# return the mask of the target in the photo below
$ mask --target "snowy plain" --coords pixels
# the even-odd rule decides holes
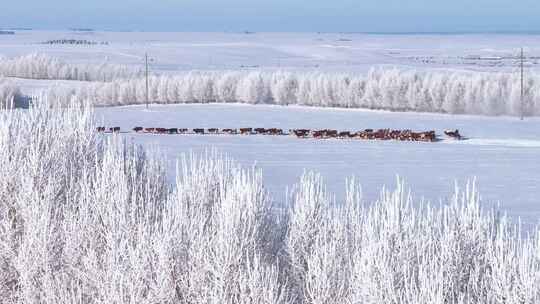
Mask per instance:
[[[197,152],[203,153],[210,149],[216,149],[245,165],[262,168],[267,186],[276,201],[285,201],[287,188],[297,182],[304,171],[310,170],[321,173],[337,200],[343,199],[346,179],[354,176],[361,183],[364,197],[367,202],[376,200],[383,185],[393,189],[398,175],[406,181],[416,199],[423,198],[438,206],[440,198],[447,203],[454,190],[454,184],[464,188],[466,181],[476,179],[486,206],[498,204],[514,218],[520,217],[529,228],[537,224],[540,217],[540,118],[528,118],[523,121],[513,117],[454,116],[441,114],[407,113],[343,109],[324,109],[294,106],[240,105],[207,104],[203,105],[151,105],[148,110],[143,106],[131,106],[95,109],[97,124],[122,127],[125,132],[136,126],[150,127],[205,128],[275,127],[284,129],[301,128],[329,128],[355,131],[367,128],[387,128],[421,130],[436,130],[441,137],[444,129],[457,128],[470,140],[463,141],[445,140],[434,143],[397,142],[389,141],[333,140],[298,139],[291,136],[163,135],[125,133],[121,135],[130,141],[160,150],[169,160],[169,175],[173,179],[176,166],[176,160],[182,153]]]
[[[169,174],[174,175],[176,156],[192,150],[198,152],[215,148],[248,166],[255,165],[263,169],[267,186],[277,200],[284,200],[286,187],[296,182],[305,169],[320,172],[337,198],[343,193],[346,178],[354,175],[362,185],[366,202],[376,198],[383,185],[394,187],[397,174],[405,179],[416,198],[423,197],[436,204],[451,195],[455,181],[462,186],[469,179],[476,177],[484,201],[494,204],[501,201],[503,209],[515,218],[519,216],[529,225],[537,224],[540,217],[540,118],[528,118],[524,121],[511,117],[456,116],[436,114],[403,113],[342,109],[326,109],[293,107],[204,104],[200,105],[152,105],[149,111],[142,106],[96,108],[96,120],[108,126],[119,126],[127,130],[139,125],[146,127],[225,128],[256,127],[303,128],[328,128],[346,130],[357,130],[367,128],[392,128],[420,130],[434,129],[440,134],[446,128],[459,128],[470,140],[461,142],[415,143],[322,140],[299,140],[291,137],[173,136],[124,134],[125,139],[163,150],[170,159]],[[282,70],[317,72],[365,72],[374,67],[386,66],[420,70],[449,70],[517,73],[517,55],[520,47],[526,46],[527,71],[540,71],[540,40],[538,35],[513,34],[393,35],[342,33],[193,33],[18,31],[13,36],[0,36],[0,56],[10,58],[35,53],[45,54],[73,64],[110,63],[143,68],[144,54],[149,52],[151,73],[155,74],[197,70]],[[25,93],[36,94],[53,86],[77,87],[87,84],[79,81],[31,80],[12,79]],[[84,39],[109,44],[80,46],[42,44],[55,39]]]
[[[451,69],[485,71],[514,71],[518,63],[516,59],[520,47],[525,47],[528,67],[536,70],[540,68],[540,41],[537,35],[529,34],[400,34],[328,33],[237,33],[231,32],[215,33],[97,32],[45,31],[17,31],[15,35],[0,35],[0,56],[13,57],[35,53],[41,53],[73,63],[113,63],[143,67],[145,53],[150,54],[152,70],[161,72],[200,69],[206,70],[233,69],[288,69],[312,71],[349,71],[364,72],[375,66],[389,66],[412,67],[418,69]],[[42,44],[47,41],[59,39],[87,40],[99,43],[106,41],[108,45],[79,46]]]

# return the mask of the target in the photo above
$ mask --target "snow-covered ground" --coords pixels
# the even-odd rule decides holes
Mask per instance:
[[[275,127],[287,129],[292,128],[330,128],[344,130],[361,130],[367,128],[386,128],[424,130],[436,130],[440,135],[444,129],[457,128],[470,139],[465,141],[445,140],[435,143],[391,142],[348,140],[303,140],[291,137],[257,136],[219,136],[123,134],[125,138],[149,147],[155,147],[163,151],[171,161],[169,173],[174,176],[175,160],[180,154],[191,151],[201,152],[215,148],[248,166],[255,165],[263,169],[266,185],[277,200],[284,200],[286,188],[296,182],[305,169],[319,172],[324,176],[329,188],[339,199],[344,191],[346,178],[355,176],[362,185],[366,201],[376,199],[382,186],[394,187],[397,174],[405,179],[417,198],[423,197],[438,205],[438,199],[450,196],[455,182],[462,186],[470,179],[476,178],[484,201],[495,204],[500,202],[504,210],[514,217],[520,216],[527,225],[537,224],[540,217],[540,118],[528,118],[521,122],[518,118],[502,117],[455,116],[451,115],[294,107],[209,104],[205,105],[151,105],[147,111],[144,106],[133,106],[96,109],[96,118],[101,125],[120,126],[126,131],[136,126],[152,127],[205,128]]]
[[[15,35],[0,35],[0,56],[13,57],[36,52],[60,58],[72,63],[112,63],[142,66],[145,51],[151,55],[153,71],[172,71],[198,69],[298,69],[312,71],[353,71],[364,72],[375,65],[384,65],[421,68],[434,68],[500,71],[513,71],[517,63],[516,58],[520,47],[525,47],[528,65],[535,70],[540,67],[540,41],[537,35],[513,34],[466,34],[444,35],[430,34],[384,35],[352,33],[165,33],[143,32],[81,32],[59,31],[17,31]],[[61,39],[87,40],[99,43],[105,42],[109,45],[49,45],[42,42]]]
[[[527,224],[537,224],[540,214],[540,118],[522,120],[508,117],[488,117],[386,112],[269,106],[223,105],[189,105],[151,106],[150,111],[141,106],[96,108],[98,120],[109,126],[117,125],[127,130],[138,125],[149,127],[226,128],[253,127],[358,129],[371,128],[389,128],[424,130],[435,129],[440,135],[445,128],[459,128],[470,140],[461,142],[445,141],[433,143],[380,142],[332,140],[299,140],[291,137],[239,136],[177,136],[124,134],[127,139],[164,150],[171,160],[170,175],[174,174],[174,159],[183,152],[216,148],[246,165],[256,165],[264,169],[265,182],[277,200],[284,200],[286,187],[294,183],[304,170],[316,170],[324,176],[331,190],[339,197],[343,192],[346,178],[354,175],[362,185],[366,201],[376,198],[382,185],[394,186],[396,175],[403,177],[414,192],[415,197],[424,197],[434,202],[451,194],[456,180],[462,187],[466,180],[476,177],[484,200],[494,203],[499,202],[513,216],[521,216]],[[445,35],[384,35],[328,33],[182,33],[17,31],[15,35],[0,35],[0,56],[13,57],[39,52],[74,64],[107,63],[143,67],[145,51],[151,56],[151,74],[196,70],[277,70],[364,73],[372,67],[397,65],[400,69],[508,72],[518,76],[516,56],[520,47],[525,46],[527,73],[540,71],[540,40],[538,35],[491,34]],[[83,82],[11,79],[26,94],[35,94],[52,86],[74,87],[87,85]],[[57,39],[77,39],[109,43],[89,46],[48,45],[41,42]]]

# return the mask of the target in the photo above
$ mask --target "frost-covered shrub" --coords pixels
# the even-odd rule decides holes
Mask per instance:
[[[19,87],[8,82],[1,78],[0,79],[0,109],[10,108],[15,107],[24,107],[25,98],[21,92]]]
[[[155,103],[186,103],[237,102],[253,104],[297,104],[311,106],[379,109],[401,111],[442,112],[456,114],[514,115],[540,115],[540,77],[532,74],[525,83],[525,92],[523,106],[520,97],[520,81],[518,76],[504,73],[484,73],[440,71],[423,72],[392,69],[374,69],[365,75],[355,75],[323,73],[252,71],[217,71],[213,72],[195,71],[172,76],[152,76],[149,80],[149,101]],[[93,83],[79,88],[73,91],[54,92],[62,89],[52,89],[50,93],[57,98],[71,99],[66,93],[73,94],[82,100],[89,100],[96,105],[138,104],[146,102],[145,79],[116,80],[109,83]]]
[[[528,237],[495,210],[483,210],[476,189],[472,186],[456,193],[446,204],[435,208],[423,203],[415,204],[400,181],[395,191],[383,191],[378,201],[370,204],[362,201],[359,185],[352,179],[348,184],[344,202],[336,202],[326,190],[321,176],[306,173],[292,189],[288,205],[275,205],[265,190],[261,172],[256,169],[245,169],[214,152],[201,156],[187,155],[178,164],[176,182],[171,185],[166,181],[165,163],[158,155],[124,142],[118,137],[95,134],[90,108],[75,106],[59,108],[42,100],[29,110],[0,110],[0,299],[0,303],[406,303],[414,304],[483,303],[538,303],[540,299],[540,234],[535,231]]]

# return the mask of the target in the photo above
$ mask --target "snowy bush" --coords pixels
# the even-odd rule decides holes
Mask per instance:
[[[2,109],[19,106],[23,101],[24,97],[21,92],[20,88],[0,78],[0,109]]]
[[[36,79],[65,80],[94,81],[109,81],[128,78],[138,77],[142,75],[139,70],[131,67],[121,65],[104,63],[102,64],[70,64],[42,54],[33,54],[10,59],[6,58],[0,58],[0,76]]]
[[[243,168],[214,152],[201,156],[187,155],[178,164],[176,183],[167,183],[164,160],[158,155],[123,142],[119,136],[104,137],[95,132],[89,108],[75,106],[60,108],[41,100],[36,107],[26,111],[0,110],[0,275],[0,303],[386,303],[436,304],[457,303],[538,303],[540,299],[540,235],[537,231],[526,237],[498,211],[483,210],[474,186],[459,191],[445,205],[435,208],[423,203],[415,204],[400,181],[395,191],[383,191],[378,201],[371,204],[362,201],[358,183],[350,180],[344,202],[335,202],[320,176],[307,172],[293,188],[288,205],[277,205],[268,197],[260,170]]]
[[[437,71],[423,72],[392,69],[375,69],[364,75],[354,75],[323,73],[244,71],[191,72],[173,76],[154,76],[149,79],[149,102],[160,103],[189,103],[234,102],[254,104],[297,104],[311,106],[380,109],[396,111],[416,111],[461,114],[510,115],[521,115],[520,81],[518,76],[510,74]],[[146,99],[144,79],[130,79],[104,83],[93,83],[75,90],[57,89],[50,93],[54,98],[69,99],[72,93],[82,100],[89,100],[96,105],[119,105],[144,103]],[[532,75],[525,84],[525,96],[523,110],[525,115],[540,115],[540,76]]]

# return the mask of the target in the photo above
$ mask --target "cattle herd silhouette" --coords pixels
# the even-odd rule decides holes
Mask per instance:
[[[440,140],[435,131],[431,131],[415,132],[410,130],[376,129],[367,129],[360,131],[341,131],[329,129],[314,130],[310,129],[291,129],[286,131],[278,128],[246,128],[232,129],[226,128],[222,129],[216,128],[197,128],[193,129],[181,128],[157,128],[153,127],[149,128],[140,127],[136,127],[131,130],[136,133],[179,135],[177,134],[192,135],[257,135],[280,136],[294,136],[298,138],[329,139],[350,139],[373,140],[388,140],[407,141],[430,142],[435,142]],[[121,133],[121,127],[114,127],[108,128],[99,126],[96,130],[100,133]],[[458,140],[465,139],[460,135],[459,130],[445,130],[444,134],[449,137]]]

